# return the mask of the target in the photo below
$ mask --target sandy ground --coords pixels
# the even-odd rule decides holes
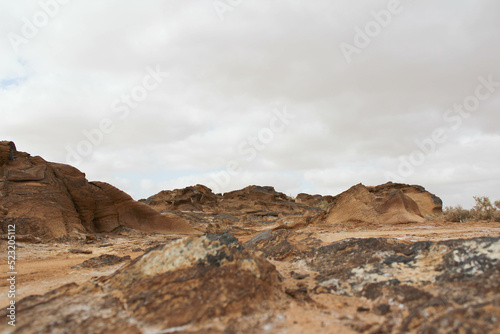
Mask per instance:
[[[87,269],[73,269],[72,267],[88,259],[104,254],[123,256],[129,255],[133,259],[143,254],[147,248],[181,237],[181,236],[147,235],[105,235],[90,243],[44,244],[20,243],[16,244],[16,290],[16,301],[33,294],[43,294],[51,290],[69,283],[82,283],[96,276],[108,275],[129,262],[125,262],[112,266]],[[403,225],[372,228],[352,227],[348,230],[339,229],[335,231],[327,227],[309,226],[302,231],[312,232],[325,244],[349,238],[395,238],[412,242],[427,240],[441,240],[469,238],[487,236],[500,236],[500,223],[447,223],[435,221],[429,221],[423,224]],[[273,328],[279,332],[293,333],[314,332],[324,332],[324,328],[333,326],[342,330],[337,333],[356,333],[351,329],[339,325],[348,316],[350,321],[356,324],[356,317],[377,317],[371,313],[356,312],[359,307],[369,307],[367,299],[348,298],[327,294],[317,294],[311,299],[303,301],[299,300],[273,320]],[[293,291],[313,285],[313,276],[299,281],[290,277],[290,271],[307,273],[307,269],[300,261],[292,263],[272,261],[284,278],[284,288]],[[1,241],[0,268],[0,307],[6,307],[9,300],[7,296],[8,284],[7,245],[6,241]],[[242,242],[250,239],[253,235],[238,236]],[[75,250],[91,253],[75,253]],[[372,318],[371,323],[378,321]]]
[[[35,244],[29,243],[16,243],[16,301],[31,295],[40,295],[69,283],[81,283],[87,281],[93,277],[109,275],[128,262],[123,262],[116,265],[97,268],[83,268],[75,269],[71,267],[78,265],[91,258],[106,254],[116,255],[122,257],[128,255],[133,259],[143,254],[146,249],[182,236],[143,235],[139,236],[102,236],[99,241],[89,243]],[[0,307],[6,307],[9,301],[7,296],[8,284],[7,280],[8,276],[7,242],[0,240],[2,252],[0,256]]]

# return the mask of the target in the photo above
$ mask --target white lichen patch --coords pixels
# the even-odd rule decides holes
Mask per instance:
[[[381,266],[377,263],[351,269],[351,275],[349,279],[342,282],[334,278],[321,282],[320,286],[334,290],[339,294],[350,294],[362,291],[364,287],[371,283],[387,282],[393,280],[397,280],[401,283],[406,284],[421,285],[427,282],[435,282],[437,277],[444,273],[439,268],[443,265],[444,257],[450,250],[447,246],[436,244],[431,246],[428,250],[418,254],[410,263],[394,262],[387,266]],[[500,260],[500,240],[489,244],[489,241],[478,241],[472,240],[463,243],[460,248],[451,251],[451,258],[455,264],[453,267],[455,271],[476,275],[483,274],[482,265],[473,258],[480,256],[485,256],[494,262]],[[389,252],[380,252],[375,255],[381,257],[381,261],[392,254]]]
[[[144,255],[135,265],[140,268],[141,272],[147,275],[152,276],[171,271],[186,268],[191,266],[210,255],[215,255],[223,246],[216,242],[212,242],[205,236],[194,239],[180,239],[158,250],[154,250]]]
[[[476,255],[484,255],[493,260],[500,261],[500,241],[496,240],[498,241],[494,242],[487,247],[482,246],[486,241],[479,242],[473,241],[469,241],[464,243],[464,246],[472,251],[476,253]]]

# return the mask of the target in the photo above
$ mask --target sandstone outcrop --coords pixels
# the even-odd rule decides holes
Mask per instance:
[[[212,190],[202,185],[197,185],[190,187],[169,191],[165,190],[155,195],[150,197],[147,200],[141,201],[158,211],[202,211],[209,210],[215,207],[220,199],[212,192]]]
[[[316,221],[320,223],[333,224],[342,224],[351,223],[380,225],[381,224],[418,223],[424,222],[426,218],[440,214],[442,211],[442,202],[438,197],[426,191],[423,187],[400,184],[395,184],[390,182],[383,185],[372,187],[367,187],[361,184],[352,187],[334,198],[325,216]]]
[[[302,192],[293,199],[277,191],[272,187],[254,186],[222,194],[215,194],[208,188],[202,185],[161,192],[142,201],[163,214],[174,212],[182,216],[199,230],[214,233],[226,232],[235,233],[251,233],[263,230],[301,228],[313,222],[322,225],[348,224],[371,225],[409,223],[421,223],[442,213],[442,203],[440,199],[420,186],[392,183],[390,182],[379,186],[369,187],[359,184],[336,196],[309,195]]]
[[[161,192],[141,201],[163,214],[174,213],[183,217],[198,230],[214,233],[228,232],[235,233],[250,233],[265,229],[282,228],[289,228],[306,225],[314,217],[324,210],[316,206],[299,203],[282,193],[276,191],[273,187],[255,186],[249,186],[243,189],[221,194],[215,194],[208,188],[202,185],[197,185],[181,189]]]
[[[33,157],[26,153],[17,151],[14,143],[2,141],[0,145],[0,217],[3,232],[7,232],[7,225],[16,224],[16,235],[31,235],[45,240],[65,238],[82,238],[87,233],[110,232],[119,227],[127,227],[147,232],[170,233],[196,233],[189,224],[176,215],[161,215],[146,205],[135,201],[128,195],[107,183],[87,181],[84,173],[69,165],[48,162],[40,157]]]
[[[27,297],[17,303],[17,309],[23,320],[19,326],[7,328],[5,322],[0,323],[0,329],[6,333],[176,333],[220,333],[243,318],[255,314],[264,314],[272,310],[280,310],[286,299],[279,282],[279,275],[274,266],[263,258],[252,255],[241,246],[237,239],[227,234],[221,234],[181,239],[151,250],[109,276],[102,277],[82,285],[70,284],[40,296]],[[7,310],[1,310],[0,317],[5,318]]]

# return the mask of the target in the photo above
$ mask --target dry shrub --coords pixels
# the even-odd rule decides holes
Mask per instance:
[[[476,203],[472,209],[471,213],[474,217],[474,219],[479,220],[487,220],[491,221],[494,220],[497,210],[493,205],[488,197],[482,196],[473,196]]]
[[[458,205],[454,207],[446,207],[443,211],[444,218],[448,221],[453,222],[465,222],[469,220],[470,220],[471,216],[470,212],[459,205]]]
[[[443,216],[447,221],[456,222],[478,221],[483,220],[500,222],[500,201],[495,201],[493,205],[489,198],[484,196],[474,196],[475,204],[473,208],[469,210],[465,209],[459,205],[452,207],[446,207],[443,211]]]

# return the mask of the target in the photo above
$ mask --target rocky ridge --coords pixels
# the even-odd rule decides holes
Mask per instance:
[[[442,201],[436,196],[426,191],[422,186],[390,183],[374,187],[369,187],[359,184],[336,196],[309,195],[302,193],[293,198],[276,191],[273,187],[249,186],[243,189],[221,194],[215,194],[208,188],[202,185],[162,192],[141,201],[162,213],[175,213],[183,217],[199,230],[216,233],[224,232],[239,233],[252,233],[264,230],[304,227],[312,223],[319,225],[343,225],[352,223],[374,225],[417,223],[423,222],[428,218],[442,214]]]
[[[16,225],[16,235],[30,235],[45,241],[54,239],[73,238],[85,238],[86,234],[109,232],[121,227],[131,228],[147,232],[170,233],[196,233],[188,223],[176,215],[161,215],[144,204],[135,201],[127,194],[104,182],[88,182],[84,174],[72,166],[48,162],[39,156],[33,157],[26,153],[17,151],[15,143],[3,141],[0,144],[0,219],[3,233],[7,232],[7,225]]]
[[[16,311],[19,316],[16,328],[0,322],[1,333],[266,333],[424,333],[500,333],[500,223],[482,223],[454,224],[441,221],[442,200],[419,186],[390,183],[372,187],[359,184],[336,196],[299,194],[294,199],[270,187],[252,186],[223,194],[216,194],[202,185],[162,192],[139,202],[107,183],[86,181],[84,174],[70,166],[48,162],[18,151],[12,142],[0,142],[0,219],[4,232],[7,224],[16,224],[19,286]],[[58,265],[56,284],[49,282],[54,263]],[[1,271],[6,272],[7,258],[1,254]],[[0,318],[7,319],[8,309],[1,307]],[[188,237],[181,235],[198,232],[214,232]]]

